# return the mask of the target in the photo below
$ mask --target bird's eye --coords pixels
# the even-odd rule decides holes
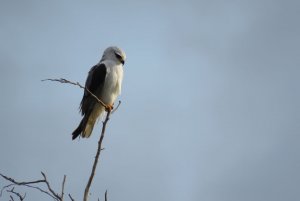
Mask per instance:
[[[125,62],[123,58],[120,54],[115,53],[117,59],[124,65]]]
[[[115,54],[116,56],[120,61],[123,60],[121,55],[120,55],[116,53]]]

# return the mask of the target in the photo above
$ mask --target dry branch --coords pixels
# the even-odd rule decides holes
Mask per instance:
[[[7,192],[9,192],[15,195],[19,198],[20,201],[23,201],[25,199],[26,195],[26,192],[23,197],[20,193],[14,191],[14,186],[11,190],[7,190]],[[10,197],[13,201],[13,198],[10,194]]]
[[[45,79],[41,81],[54,81],[62,83],[66,83],[78,86],[86,91],[93,97],[103,106],[105,107],[107,112],[105,120],[102,122],[103,124],[100,137],[98,142],[98,146],[95,158],[90,176],[87,184],[85,188],[84,194],[83,201],[87,201],[88,199],[89,191],[94,177],[100,156],[100,152],[105,148],[102,148],[102,144],[104,137],[107,123],[109,120],[111,114],[117,110],[121,103],[120,100],[117,106],[114,110],[109,106],[107,105],[91,92],[88,88],[84,87],[77,82],[73,82],[63,78],[58,79]],[[25,186],[31,188],[39,190],[41,192],[46,194],[55,200],[60,201],[64,201],[64,190],[66,178],[66,174],[64,176],[61,189],[61,194],[55,192],[50,185],[49,181],[48,181],[46,176],[42,171],[41,173],[44,179],[26,182],[18,182],[15,180],[0,173],[0,176],[12,183],[1,188],[0,194],[0,198],[4,189],[14,186]],[[16,196],[22,201],[25,199],[26,194],[23,196],[14,190],[14,187],[10,190],[5,190],[10,193]],[[37,186],[31,184],[39,184],[44,183],[48,188],[45,190]],[[68,195],[71,201],[75,201],[71,194]],[[105,201],[107,201],[107,189],[105,192]],[[13,195],[10,195],[10,200],[14,201]]]
[[[64,198],[64,190],[66,178],[66,176],[65,174],[63,180],[62,184],[61,197],[63,201]]]
[[[84,194],[83,201],[87,201],[88,199],[89,190],[94,177],[97,165],[102,147],[102,141],[103,141],[106,128],[106,125],[109,120],[109,117],[111,113],[111,111],[108,111],[105,119],[103,123],[101,134],[101,135],[98,142],[98,146],[94,162],[92,169],[91,174],[90,176],[84,192]]]
[[[93,97],[103,106],[107,109],[109,108],[106,104],[95,95],[87,88],[83,86],[78,82],[74,82],[67,80],[63,78],[59,78],[61,79],[45,79],[40,81],[54,81],[62,83],[66,83],[78,86],[83,89],[84,89]]]
[[[41,81],[54,81],[62,83],[66,83],[78,86],[84,89],[102,105],[105,107],[107,112],[106,117],[103,123],[101,134],[98,142],[98,146],[95,158],[90,176],[87,184],[85,188],[84,194],[83,201],[87,201],[88,199],[89,192],[95,173],[98,162],[100,155],[101,150],[103,150],[102,145],[102,141],[103,141],[107,123],[109,120],[110,114],[111,114],[117,110],[121,103],[121,101],[120,100],[116,108],[113,110],[102,101],[87,88],[82,86],[79,82],[74,82],[67,80],[63,78],[59,78],[61,79],[45,79]],[[105,200],[107,201],[107,190],[105,193]],[[69,194],[70,199],[73,200],[73,199]]]
[[[75,201],[71,195],[72,194],[68,194],[71,201]]]
[[[15,180],[0,173],[0,177],[1,176],[5,179],[17,185],[26,185],[31,184],[42,183],[46,181],[44,180],[39,180],[27,182],[18,182]]]
[[[19,182],[15,180],[0,173],[1,176],[6,180],[10,182],[11,182],[11,184],[4,186],[1,190],[0,196],[2,196],[3,190],[9,187],[14,186],[25,186],[31,188],[36,189],[45,194],[58,201],[63,201],[63,195],[59,195],[52,189],[48,180],[47,179],[46,175],[42,172],[41,173],[44,179],[42,180],[38,180],[26,182]],[[33,186],[32,184],[40,184],[38,183],[43,183],[47,185],[48,190],[45,190],[37,186]],[[20,199],[20,195],[22,198],[23,201],[25,197],[26,196],[21,196],[20,194],[14,191],[14,187],[11,191],[6,191],[16,195],[19,194],[18,196]],[[64,178],[63,185],[65,185],[65,176]]]
[[[48,189],[54,197],[55,197],[59,200],[62,200],[61,196],[60,196],[56,193],[54,191],[51,187],[50,184],[47,179],[46,175],[42,172],[41,171],[42,176],[43,176]]]

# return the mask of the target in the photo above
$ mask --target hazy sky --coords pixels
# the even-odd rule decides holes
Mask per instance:
[[[300,200],[299,190],[300,182],[300,50],[300,1],[285,0],[239,1],[46,1],[4,1],[0,1],[0,125],[1,131],[0,152],[0,172],[20,180],[32,180],[41,178],[40,171],[44,171],[55,189],[59,191],[63,176],[67,174],[66,191],[80,201],[91,169],[101,128],[101,122],[96,126],[91,138],[72,141],[71,134],[81,119],[78,108],[84,91],[74,86],[40,81],[45,78],[64,78],[84,83],[89,69],[100,60],[103,50],[110,45],[117,45],[125,51],[128,58],[124,68],[125,74],[119,110],[113,114],[107,128],[101,160],[91,191],[91,200],[102,199],[107,188],[109,200],[156,201],[293,201]],[[28,190],[26,200],[52,200],[42,194]],[[7,183],[0,179],[1,187]],[[23,193],[27,189],[18,189]],[[8,200],[5,196],[0,199]]]

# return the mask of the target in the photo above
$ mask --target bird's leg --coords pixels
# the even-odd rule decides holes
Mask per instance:
[[[108,113],[108,111],[112,111],[114,107],[112,106],[115,104],[106,104],[106,108],[105,109]]]

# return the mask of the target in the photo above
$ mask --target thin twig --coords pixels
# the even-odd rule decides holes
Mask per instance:
[[[121,101],[119,100],[117,107],[112,110],[111,114],[112,114],[118,109],[121,104]]]
[[[102,143],[104,136],[106,128],[106,125],[109,120],[109,117],[111,113],[111,111],[108,111],[104,122],[103,123],[101,134],[101,135],[98,142],[98,147],[94,162],[92,169],[91,174],[90,176],[84,192],[84,194],[83,201],[87,201],[88,199],[89,190],[95,174],[96,169],[100,154]]]
[[[44,178],[44,179],[49,191],[51,192],[54,197],[56,197],[56,199],[61,200],[61,197],[56,193],[54,191],[51,187],[50,184],[47,179],[46,175],[42,172],[41,173]]]
[[[0,177],[1,176],[5,179],[17,185],[21,185],[30,184],[42,183],[46,181],[44,180],[39,180],[27,182],[18,182],[11,178],[4,175],[0,173]]]
[[[68,194],[70,199],[72,200],[70,201],[76,201],[72,198],[71,194]]]
[[[105,201],[107,201],[107,189],[105,192]]]
[[[3,190],[11,186],[17,185],[21,186],[25,186],[27,187],[36,189],[43,193],[47,194],[48,196],[52,197],[52,198],[57,200],[57,198],[52,195],[48,192],[39,187],[30,185],[33,184],[42,183],[46,183],[45,180],[39,180],[27,182],[19,182],[15,180],[0,173],[1,176],[5,179],[11,182],[12,184],[7,185],[2,188],[0,193],[0,197],[2,196]]]
[[[19,200],[22,201],[23,201],[26,196],[26,192],[24,196],[23,196],[19,193],[14,191],[14,186],[11,190],[7,190],[7,192],[9,192],[17,196],[18,196]]]
[[[24,186],[35,189],[39,190],[41,192],[46,194],[54,199],[58,199],[55,197],[45,190],[41,189],[40,187],[28,185],[24,185]]]
[[[108,106],[95,95],[87,88],[82,86],[79,82],[75,82],[77,83],[64,79],[65,78],[62,78],[58,79],[44,79],[40,81],[54,81],[62,83],[66,83],[78,86],[83,89],[84,89],[93,97],[103,106],[107,109],[109,108]]]
[[[1,197],[4,189],[14,185],[16,184],[10,184],[8,185],[7,185],[3,187],[2,188],[0,192],[0,197]]]
[[[62,186],[61,194],[60,198],[61,196],[61,201],[63,201],[64,197],[64,190],[66,178],[66,175],[64,175]]]

